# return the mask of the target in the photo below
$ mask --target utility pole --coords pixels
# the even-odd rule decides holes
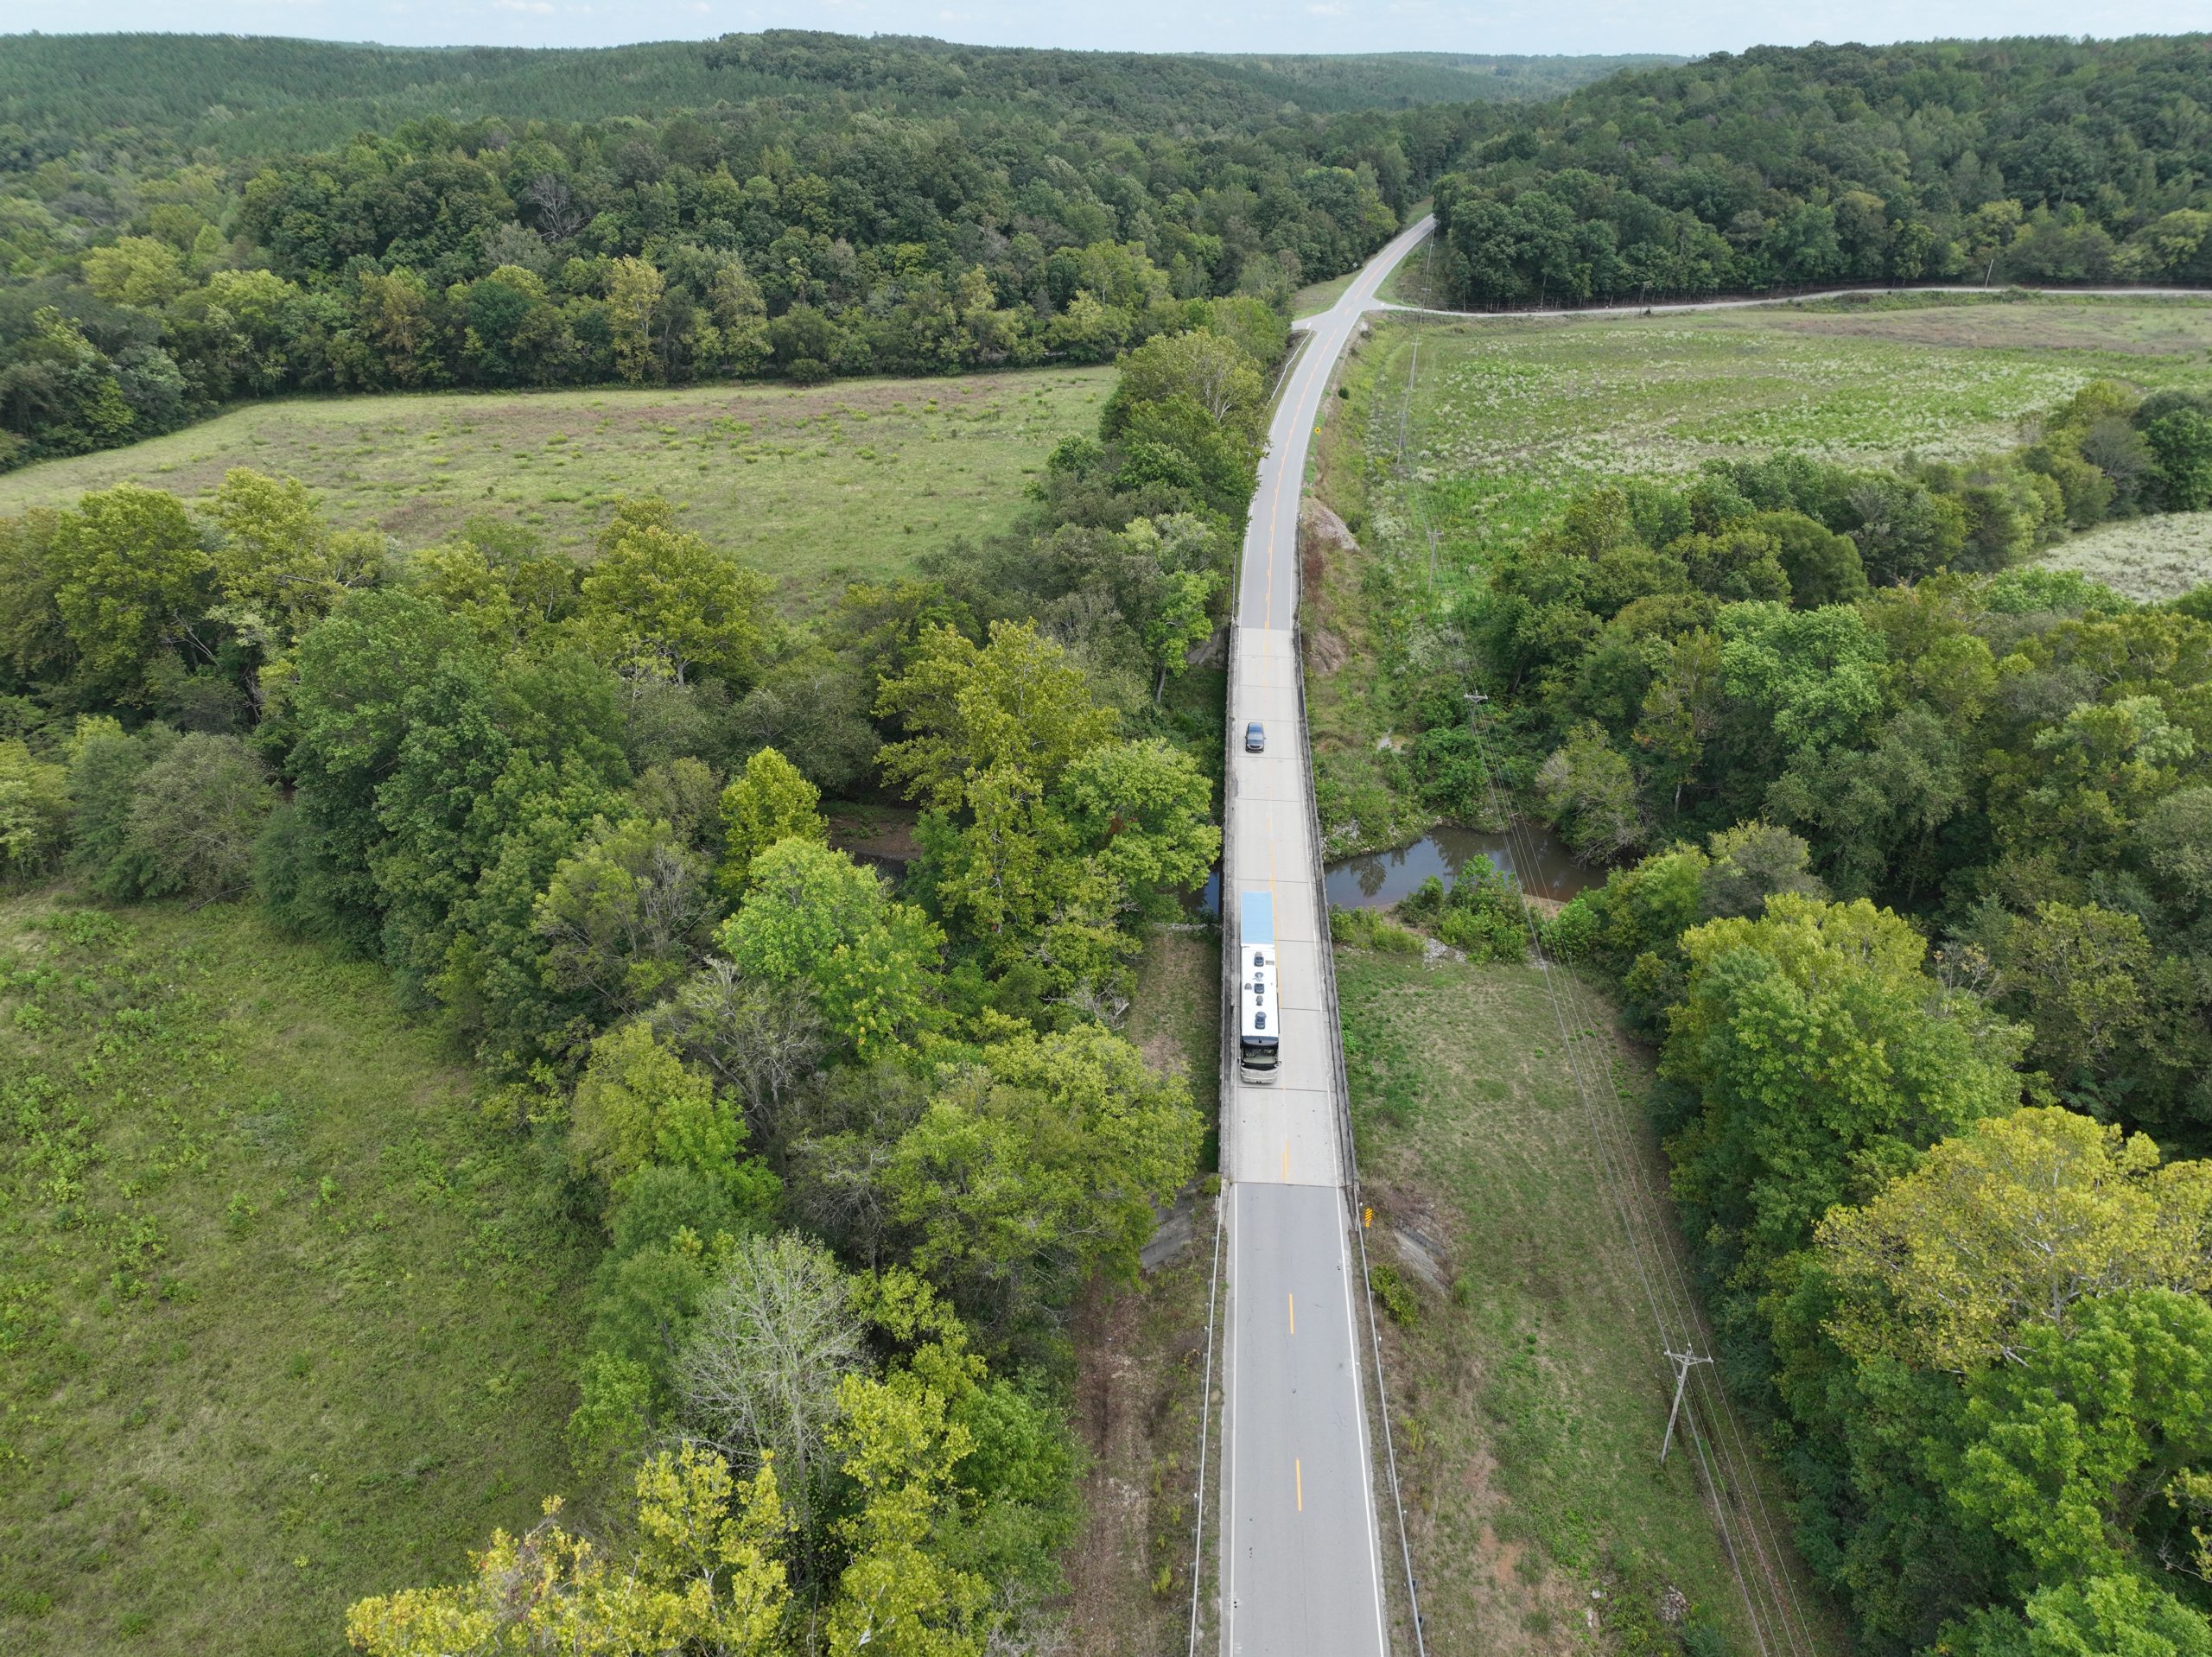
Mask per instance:
[[[1665,1464],[1671,1444],[1671,1439],[1683,1400],[1688,1375],[1695,1365],[1713,1362],[1713,1357],[1695,1354],[1694,1345],[1683,1352],[1669,1351],[1666,1355],[1676,1364],[1678,1373],[1676,1387],[1662,1445],[1661,1462]]]

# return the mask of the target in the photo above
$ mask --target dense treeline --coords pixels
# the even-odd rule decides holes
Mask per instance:
[[[2212,507],[2212,396],[2166,390],[2143,399],[2113,382],[2096,382],[2033,422],[2022,449],[1976,464],[1924,463],[1866,472],[1790,455],[1713,465],[1688,488],[1633,485],[1592,492],[1501,565],[1471,625],[1491,687],[1514,698],[1521,739],[1541,761],[1534,786],[1580,855],[1600,860],[1761,816],[1805,831],[1816,847],[1815,873],[1836,891],[1912,905],[1992,904],[2018,909],[2097,894],[2133,912],[2152,913],[2152,885],[2114,890],[2102,871],[2126,839],[2131,814],[2191,779],[2195,739],[2181,736],[2152,773],[2126,771],[2181,713],[2127,698],[2164,693],[2193,658],[2185,643],[2147,681],[2117,661],[2095,669],[2035,639],[2044,612],[2104,606],[2113,595],[2017,565],[2039,544],[2117,514]],[[2148,1121],[2212,1128],[2212,1101],[2184,1108],[2141,1078],[2073,1079]],[[2092,691],[2150,725],[2105,731],[2066,727]],[[2200,625],[2186,617],[2126,622],[2187,640]],[[2120,777],[2148,791],[2122,801]]]
[[[785,32],[643,48],[632,81],[612,54],[489,54],[486,86],[517,86],[513,103],[463,118],[375,105],[346,141],[308,153],[194,117],[237,76],[250,103],[296,67],[302,87],[448,86],[459,59],[286,42],[193,42],[108,115],[85,41],[39,42],[75,73],[12,81],[0,152],[0,465],[108,446],[169,429],[228,399],[277,391],[936,371],[1044,359],[1102,360],[1174,323],[1176,303],[1236,292],[1268,297],[1351,267],[1437,178],[1441,282],[1458,303],[1497,305],[1976,275],[2039,281],[2212,281],[2212,122],[2197,105],[2208,47],[2201,38],[1775,49],[1620,75],[1546,105],[1482,104],[1309,115],[1276,93],[1342,82],[1337,98],[1389,96],[1391,68],[1007,51]],[[157,50],[149,36],[99,48],[126,58]]]
[[[2212,116],[2202,107],[2212,40],[2193,36],[2088,42],[2049,40],[1768,48],[1614,77],[1535,111],[1487,139],[1437,188],[1440,282],[1457,304],[1485,307],[1762,290],[1786,285],[1997,278],[2033,283],[2212,282]]]
[[[1623,70],[1681,61],[1680,58],[1661,54],[1521,56],[1424,52],[1399,52],[1338,55],[1203,54],[1198,60],[1268,79],[1255,83],[1271,87],[1276,76],[1290,84],[1289,98],[1311,110],[1408,109],[1416,105],[1497,100],[1526,103],[1548,99]]]
[[[1345,270],[1383,239],[1480,115],[1471,108],[1313,119],[1255,102],[1238,82],[1179,60],[1164,90],[1130,60],[946,53],[832,36],[770,35],[699,47],[774,83],[832,87],[819,99],[762,96],[653,121],[626,115],[578,125],[550,120],[424,118],[324,151],[146,167],[89,146],[46,159],[28,143],[0,172],[0,465],[110,446],[170,429],[228,399],[283,391],[687,381],[772,373],[803,380],[868,372],[929,373],[1054,359],[1096,362],[1186,321],[1189,302],[1238,292],[1277,301],[1300,283]]]
[[[2212,1147],[2212,592],[2141,606],[2079,577],[2018,565],[2036,543],[2120,512],[2212,506],[2212,397],[2094,384],[2028,426],[2022,448],[1982,463],[1859,471],[1789,455],[1713,466],[1687,486],[1599,488],[1515,554],[1455,620],[1473,674],[1421,678],[1431,730],[1414,746],[1435,778],[1481,790],[1485,754],[1521,782],[1584,857],[1632,861],[1545,923],[1554,949],[1597,966],[1662,1051],[1655,1108],[1733,1383],[1773,1412],[1808,1560],[1850,1609],[1868,1650],[2000,1654],[2211,1649],[2212,1161],[2166,1161]],[[1518,955],[1494,881],[1421,901],[1471,951]],[[1455,703],[1476,686],[1496,700],[1480,746]]]
[[[1490,782],[1459,698],[1476,689],[1514,697],[1516,742],[1528,772],[1555,755],[1541,784],[1550,812],[1579,856],[1605,862],[1685,832],[1699,835],[1763,809],[1796,746],[1774,724],[1778,683],[1738,706],[1717,676],[1719,653],[1751,616],[1852,605],[1929,575],[1999,574],[2075,531],[2142,513],[2212,509],[2212,428],[2204,396],[2165,390],[2146,397],[2102,381],[2029,424],[2019,448],[1975,460],[1855,468],[1792,456],[1713,467],[1686,489],[1630,483],[1576,501],[1556,526],[1504,558],[1481,597],[1447,613],[1431,600],[1418,568],[1377,562],[1363,571],[1396,751],[1382,760],[1382,784],[1432,819],[1485,820]],[[1830,873],[1849,861],[1851,890],[1908,898],[1942,875],[1899,865],[1896,848],[1836,846]],[[1325,764],[1319,782],[1330,818],[1403,816],[1393,799],[1355,792]],[[1805,810],[1845,811],[1819,779],[1792,782]]]
[[[1047,1641],[1077,1460],[1065,1420],[1065,1314],[1086,1282],[1132,1273],[1156,1212],[1195,1172],[1204,1127],[1180,1079],[1159,1077],[1115,1029],[1141,919],[1171,912],[1218,857],[1211,766],[1219,716],[1166,712],[1161,692],[1213,630],[1257,463],[1267,388],[1287,332],[1264,303],[1224,298],[1128,353],[1096,436],[1063,442],[1008,536],[940,554],[926,579],[851,589],[818,628],[788,627],[767,606],[766,578],[649,499],[623,503],[583,568],[486,522],[453,544],[390,556],[381,537],[332,531],[299,485],[235,469],[204,509],[128,484],[0,524],[0,858],[14,879],[67,873],[95,898],[256,896],[276,924],[374,957],[484,1065],[487,1113],[543,1151],[569,1212],[605,1239],[569,1439],[584,1474],[639,1467],[638,1559],[583,1549],[553,1522],[493,1546],[474,1584],[364,1603],[351,1629],[364,1648],[394,1654],[552,1641],[575,1652],[683,1649],[1018,1651]],[[918,857],[896,885],[829,843],[822,799],[880,781],[919,806]],[[503,1590],[524,1568],[540,1591]]]

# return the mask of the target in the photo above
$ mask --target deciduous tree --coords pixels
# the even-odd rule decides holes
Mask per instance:
[[[84,496],[60,528],[49,552],[55,580],[54,602],[84,668],[126,699],[143,700],[155,655],[164,646],[188,641],[211,594],[211,565],[182,504],[167,493],[128,483]]]
[[[778,1657],[789,1585],[783,1559],[785,1521],[772,1467],[739,1484],[720,1457],[690,1447],[653,1456],[637,1474],[636,1550],[626,1560],[559,1528],[560,1501],[549,1499],[544,1521],[518,1539],[496,1531],[490,1547],[473,1559],[473,1578],[454,1587],[401,1591],[356,1602],[346,1614],[346,1637],[370,1657],[433,1657],[555,1650],[577,1657],[626,1657],[643,1651],[714,1652],[719,1657]]]
[[[1823,1259],[1841,1294],[1833,1332],[1849,1352],[1862,1357],[1883,1353],[1916,1364],[1969,1374],[2000,1358],[2018,1362],[2027,1331],[2045,1327],[2064,1335],[2084,1304],[2096,1297],[2146,1286],[2200,1293],[2212,1287],[2212,1163],[2161,1163],[2152,1140],[2064,1109],[2037,1106],[1982,1121],[1931,1148],[1922,1163],[1860,1207],[1834,1209],[1819,1228]]]
[[[726,1259],[718,1278],[706,1293],[675,1371],[683,1418],[704,1443],[739,1468],[772,1462],[803,1528],[826,1470],[820,1458],[823,1440],[840,1421],[843,1379],[868,1367],[865,1333],[844,1275],[829,1253],[790,1233],[747,1239]]]
[[[1114,732],[1115,714],[1095,702],[1080,670],[1031,623],[993,623],[988,644],[980,647],[948,626],[928,628],[903,671],[883,681],[877,711],[899,718],[909,735],[881,750],[879,759],[886,777],[910,794],[944,807],[960,804],[968,778],[995,767],[1015,766],[1048,790],[1075,757],[1107,740]]]
[[[931,1010],[930,973],[944,944],[941,933],[918,909],[891,900],[876,874],[844,854],[806,840],[779,841],[753,860],[751,890],[740,910],[717,932],[717,944],[743,974],[771,984],[804,984],[810,989],[832,1031],[868,1061],[893,1050],[926,1022]]]
[[[820,791],[773,747],[764,747],[748,758],[743,772],[725,788],[720,799],[725,847],[717,877],[722,890],[734,899],[742,896],[747,886],[753,860],[779,841],[793,838],[826,842],[827,825],[818,810]]]
[[[702,673],[741,689],[752,678],[765,635],[767,585],[763,578],[677,526],[672,509],[657,500],[625,501],[601,538],[600,556],[582,578],[578,625],[600,658],[628,673],[663,673],[681,684]]]
[[[596,822],[581,847],[558,867],[536,905],[535,930],[546,947],[544,980],[553,988],[591,995],[610,1020],[649,1006],[680,981],[701,960],[716,913],[706,865],[664,823],[628,818]]]

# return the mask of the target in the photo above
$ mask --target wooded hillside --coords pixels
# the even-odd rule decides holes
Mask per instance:
[[[2212,281],[2212,118],[2201,105],[2212,69],[2212,41],[2200,35],[2097,42],[2046,40],[1768,48],[1618,76],[1525,113],[1480,144],[1436,194],[1446,246],[1440,273],[1457,303],[1481,307],[1771,289],[1793,284],[1999,279],[2023,282]]]
[[[47,41],[11,58],[0,164],[0,465],[135,441],[237,397],[292,390],[673,382],[773,372],[804,381],[869,371],[935,373],[1053,359],[1096,363],[1185,321],[1188,302],[1237,292],[1277,301],[1302,283],[1344,271],[1382,240],[1485,115],[1482,105],[1325,117],[1301,115],[1273,71],[1188,60],[953,48],[938,44],[781,33],[621,54],[482,54],[492,79],[466,84],[459,120],[442,111],[365,127],[313,153],[255,138],[252,115],[207,123],[218,94],[281,111],[272,83],[342,108],[349,86],[416,90],[365,114],[426,108],[410,77],[475,58],[267,41],[176,43],[177,64],[127,67],[165,43]],[[44,54],[59,59],[44,85],[24,65]]]

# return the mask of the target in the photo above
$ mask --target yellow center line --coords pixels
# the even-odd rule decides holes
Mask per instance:
[[[1288,1153],[1290,1146],[1290,1140],[1287,1136],[1283,1142],[1283,1147],[1281,1154],[1281,1169],[1283,1183],[1288,1184]]]
[[[1294,1337],[1295,1330],[1294,1294],[1287,1294],[1289,1332]]]
[[[1280,539],[1280,516],[1284,497],[1283,474],[1286,470],[1287,455],[1279,456],[1274,502],[1271,510],[1268,536],[1268,594],[1266,607],[1266,625],[1272,628],[1274,575],[1275,566],[1274,549]],[[1313,376],[1313,369],[1310,364],[1302,368],[1295,377],[1287,397],[1288,406],[1294,409],[1303,398],[1306,382]],[[1296,480],[1298,492],[1302,496],[1303,457]]]
[[[1302,1461],[1294,1457],[1294,1475],[1296,1481],[1296,1498],[1297,1510],[1301,1513],[1303,1508],[1302,1482]]]

